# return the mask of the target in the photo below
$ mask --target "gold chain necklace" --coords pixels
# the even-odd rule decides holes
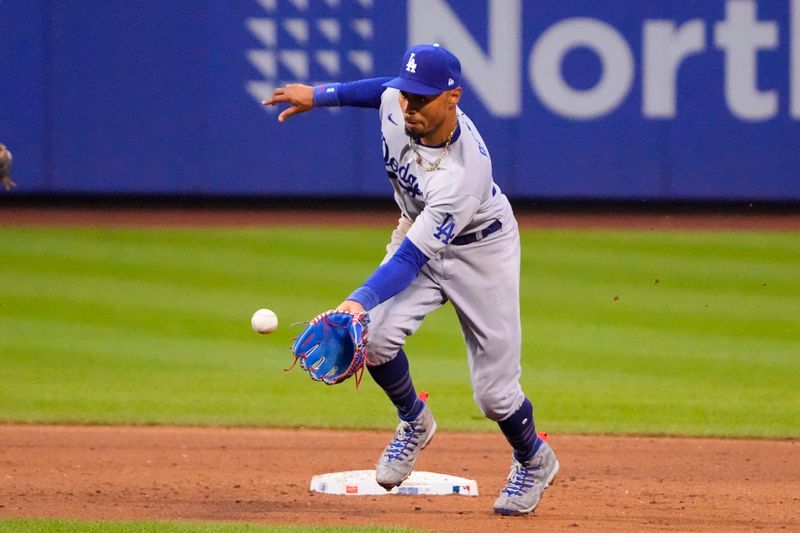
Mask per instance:
[[[419,167],[426,172],[432,172],[437,170],[442,162],[449,153],[452,139],[457,128],[457,124],[449,135],[447,139],[440,155],[434,162],[429,164],[422,157],[417,148],[417,144],[410,136],[408,142],[409,146],[415,155],[415,159]]]

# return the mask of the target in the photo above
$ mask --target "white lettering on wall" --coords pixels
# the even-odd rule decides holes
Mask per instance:
[[[461,60],[463,74],[473,92],[492,115],[510,118],[521,116],[526,77],[531,89],[547,109],[560,116],[575,120],[597,119],[614,112],[629,95],[637,68],[628,40],[618,29],[598,19],[585,17],[568,18],[557,21],[536,37],[524,63],[522,15],[523,0],[488,0],[476,3],[486,7],[487,45],[479,45],[447,0],[408,0],[408,44],[440,42],[455,51]],[[717,23],[697,18],[684,21],[656,19],[642,21],[641,66],[642,115],[648,119],[673,119],[679,111],[680,71],[684,62],[715,47],[723,52],[724,76],[718,81],[731,114],[738,119],[751,122],[769,120],[779,113],[779,87],[759,87],[759,57],[780,47],[778,22],[757,19],[757,0],[725,0],[725,18]],[[789,3],[788,38],[788,115],[800,120],[800,0],[781,0]],[[563,76],[563,60],[574,48],[587,48],[599,58],[603,69],[600,79],[589,89],[574,88]]]
[[[534,46],[530,55],[529,66],[530,83],[544,105],[556,113],[569,118],[581,120],[597,118],[615,109],[626,96],[633,80],[634,64],[633,56],[627,43],[617,30],[605,23],[595,19],[585,18],[570,18],[558,22],[545,31]],[[594,87],[584,90],[575,89],[564,80],[561,67],[566,53],[577,47],[587,47],[599,56],[602,64],[602,75]]]
[[[687,57],[697,54],[705,50],[705,23],[699,19],[693,19],[676,28],[675,22],[664,20],[645,21],[643,36],[643,111],[644,116],[650,118],[672,118],[676,116],[677,100],[677,79],[680,66]]]
[[[778,111],[778,98],[776,90],[760,91],[758,87],[758,50],[775,49],[778,43],[778,30],[775,22],[759,22],[756,17],[756,2],[752,0],[730,0],[726,6],[726,20],[715,25],[715,45],[725,51],[725,93],[726,101],[732,113],[741,120],[754,121],[766,120],[775,116]]]
[[[462,65],[462,76],[469,81],[471,88],[491,113],[499,117],[515,117],[521,114],[521,85],[520,81],[521,45],[521,0],[491,0],[488,4],[488,54],[484,52],[445,0],[408,0],[409,44],[440,42],[444,46],[457,52]]]

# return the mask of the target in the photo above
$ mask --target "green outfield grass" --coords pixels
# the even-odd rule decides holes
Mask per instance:
[[[91,533],[95,532],[110,533],[351,533],[407,533],[422,532],[423,530],[398,527],[389,527],[371,526],[367,527],[351,526],[280,526],[224,523],[203,523],[155,521],[151,522],[135,521],[126,522],[29,519],[27,520],[0,520],[0,533]]]
[[[391,428],[396,421],[389,403],[367,377],[358,392],[351,381],[333,388],[311,382],[302,371],[282,372],[291,362],[289,344],[301,327],[289,325],[336,305],[366,278],[380,259],[390,229],[316,228],[184,229],[20,228],[0,227],[0,420],[26,422],[303,426],[324,427],[337,422],[348,428]],[[528,230],[523,232],[523,385],[535,404],[539,429],[552,432],[617,433],[776,437],[799,437],[800,384],[800,233],[766,233]],[[472,400],[462,339],[451,307],[432,313],[407,346],[417,387],[428,391],[440,426],[450,430],[497,430],[483,418]],[[282,320],[279,330],[262,337],[250,330],[249,315],[261,306],[275,310]]]

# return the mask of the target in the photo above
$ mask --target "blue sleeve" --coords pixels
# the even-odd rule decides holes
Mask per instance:
[[[379,108],[381,103],[381,96],[385,89],[382,85],[391,79],[387,77],[372,78],[343,83],[333,83],[315,86],[313,95],[315,107],[322,107],[351,106],[356,107]]]
[[[422,253],[409,239],[405,238],[401,245],[389,260],[378,268],[366,281],[363,285],[354,291],[347,299],[358,302],[367,310],[371,309],[402,291],[415,279],[423,265],[430,259]]]

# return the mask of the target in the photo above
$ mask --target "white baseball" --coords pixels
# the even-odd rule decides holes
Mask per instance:
[[[251,319],[251,327],[257,332],[261,334],[268,334],[274,331],[278,325],[278,319],[276,315],[272,310],[266,309],[258,309],[253,315]]]

